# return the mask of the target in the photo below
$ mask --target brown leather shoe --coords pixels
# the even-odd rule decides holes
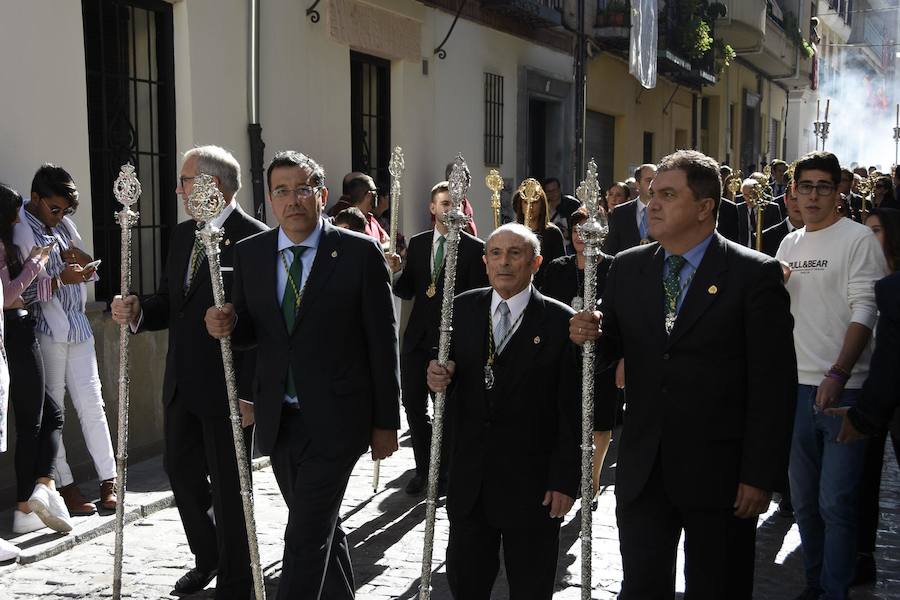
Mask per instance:
[[[116,510],[117,506],[117,488],[115,480],[111,479],[101,482],[100,487],[100,503],[101,507],[107,510]]]
[[[59,488],[58,491],[63,498],[70,515],[75,516],[87,516],[96,513],[96,506],[85,499],[77,485],[73,483]]]

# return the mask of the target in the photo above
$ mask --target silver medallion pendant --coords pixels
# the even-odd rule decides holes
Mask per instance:
[[[484,368],[484,381],[486,390],[491,390],[494,385],[494,374],[491,366],[487,364]]]
[[[572,300],[571,304],[572,308],[576,311],[580,311],[584,309],[584,301],[582,296],[575,296]]]

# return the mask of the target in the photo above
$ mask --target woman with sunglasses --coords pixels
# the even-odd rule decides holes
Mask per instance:
[[[69,513],[55,487],[56,473],[53,463],[62,438],[63,418],[62,406],[45,393],[43,362],[35,335],[35,320],[26,308],[21,294],[36,280],[48,261],[52,245],[37,245],[24,259],[13,242],[13,228],[19,221],[23,202],[19,193],[0,183],[0,279],[3,291],[5,346],[9,369],[9,399],[15,411],[16,440],[15,449],[16,496],[17,506],[13,516],[13,533],[21,534],[47,527],[65,533],[72,529]]]
[[[37,335],[44,364],[46,391],[60,406],[64,406],[64,395],[67,390],[77,412],[85,442],[100,480],[100,504],[106,510],[116,509],[115,475],[116,467],[99,377],[92,329],[85,311],[87,297],[86,282],[96,281],[96,268],[88,264],[93,260],[82,248],[82,241],[72,219],[68,218],[78,208],[78,191],[70,174],[63,168],[46,163],[38,169],[32,182],[30,201],[26,204],[21,223],[15,226],[14,241],[22,253],[29,253],[34,247],[54,244],[47,263],[36,281],[22,295],[35,318]],[[95,513],[97,507],[85,500],[75,483],[66,458],[64,445],[60,442],[56,460],[61,493],[71,514],[80,516]]]

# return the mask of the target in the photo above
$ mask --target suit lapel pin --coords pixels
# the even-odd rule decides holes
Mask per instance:
[[[227,246],[229,246],[231,242],[230,243],[230,239],[225,239],[224,241],[224,245]]]
[[[332,258],[336,258],[338,255],[337,251],[335,249],[333,252],[332,250],[331,256]]]
[[[711,285],[708,289],[708,293],[711,295],[713,295],[717,294],[718,290],[717,286],[715,285]]]
[[[541,341],[541,340],[540,336],[535,336],[533,340],[534,345],[535,344],[539,344]]]

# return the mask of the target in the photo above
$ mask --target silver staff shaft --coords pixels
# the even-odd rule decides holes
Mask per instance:
[[[588,340],[583,347],[582,384],[582,418],[581,539],[581,587],[583,600],[590,600],[592,589],[592,512],[590,506],[595,494],[593,486],[593,435],[595,360],[595,343]],[[575,192],[588,210],[588,219],[579,226],[578,232],[585,245],[584,294],[584,308],[591,310],[596,306],[597,265],[601,252],[600,248],[608,230],[606,219],[598,203],[600,194],[596,163],[592,158],[587,167],[586,178]]]
[[[124,511],[126,490],[128,429],[129,419],[129,327],[127,324],[119,326],[119,387],[118,420],[116,466],[117,498],[115,520],[114,565],[112,598],[116,600],[121,599],[124,531]],[[138,214],[126,206],[115,215],[121,227],[121,262],[120,283],[121,295],[124,299],[129,293],[131,284],[132,241],[132,227],[137,222]]]
[[[592,588],[592,516],[591,505],[595,492],[593,488],[593,443],[595,355],[595,345],[593,341],[587,341],[583,347],[582,390],[582,432],[581,515],[581,584],[583,600],[590,600]],[[588,254],[585,250],[585,259],[584,304],[586,308],[595,306],[596,301],[597,254]]]
[[[441,218],[447,226],[444,285],[441,310],[440,333],[438,349],[438,363],[445,367],[449,362],[453,315],[453,304],[460,232],[468,222],[468,217],[461,211],[461,204],[470,183],[469,171],[461,155],[458,155],[450,180],[451,210]],[[419,600],[429,600],[431,592],[431,584],[433,549],[443,431],[446,391],[435,393],[432,423],[432,432],[426,506],[426,523]]]
[[[380,476],[380,467],[381,459],[374,461],[372,482],[373,492],[377,492],[379,486]]]
[[[241,419],[230,337],[220,338],[222,358],[225,376],[231,425],[238,468],[239,479],[251,564],[255,595],[256,600],[264,600],[266,596],[264,582],[259,553],[254,512],[250,466],[245,445]],[[223,230],[213,227],[208,223],[196,234],[204,244],[210,272],[215,306],[221,309],[226,302],[219,255],[219,244],[223,236]]]

